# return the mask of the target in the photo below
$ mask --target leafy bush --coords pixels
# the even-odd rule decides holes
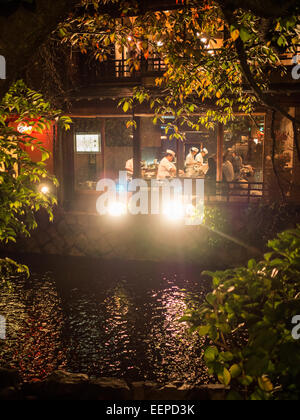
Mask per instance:
[[[57,180],[47,172],[45,161],[49,158],[50,154],[34,136],[25,132],[21,133],[16,129],[20,123],[25,127],[31,127],[32,132],[42,133],[45,129],[50,129],[51,123],[55,120],[60,121],[65,128],[69,128],[70,119],[66,117],[60,117],[60,111],[54,111],[48,102],[45,102],[40,94],[27,88],[21,80],[14,85],[10,89],[0,102],[0,243],[15,242],[19,235],[29,236],[31,230],[37,227],[35,215],[41,209],[45,209],[48,213],[51,220],[53,217],[52,210],[57,201],[54,195],[43,194],[38,187],[40,183],[47,180],[57,186]],[[28,150],[36,150],[41,154],[40,162],[33,162]],[[0,260],[0,275],[2,264],[6,271],[8,265],[8,260]]]
[[[248,266],[214,273],[205,272],[212,277],[213,291],[207,295],[205,301],[201,304],[195,300],[189,301],[189,307],[182,321],[189,322],[192,331],[196,331],[202,336],[207,336],[210,342],[209,346],[204,352],[204,358],[211,375],[215,375],[221,383],[231,388],[227,399],[247,399],[256,400],[279,399],[300,399],[300,340],[296,341],[292,336],[292,319],[300,313],[300,225],[296,229],[287,231],[278,235],[277,239],[271,241],[267,244],[272,251],[265,256],[263,261],[250,260]]]

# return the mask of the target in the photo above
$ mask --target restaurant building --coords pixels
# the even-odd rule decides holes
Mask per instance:
[[[96,187],[99,180],[106,178],[117,180],[120,171],[125,171],[126,162],[133,158],[134,164],[134,178],[143,178],[149,183],[156,178],[158,164],[168,148],[176,153],[177,176],[180,180],[188,178],[185,166],[185,159],[192,147],[209,151],[203,163],[207,166],[207,158],[213,158],[216,164],[216,175],[213,188],[206,182],[204,170],[194,176],[193,180],[204,179],[205,189],[205,205],[230,210],[232,214],[232,231],[242,209],[253,203],[281,201],[283,192],[286,201],[300,203],[300,167],[292,123],[277,112],[273,122],[272,111],[259,107],[251,117],[237,113],[235,120],[227,125],[219,124],[211,131],[203,127],[198,131],[192,131],[187,127],[182,127],[186,141],[170,139],[171,131],[166,134],[165,127],[172,117],[165,115],[159,123],[153,124],[153,111],[145,105],[135,105],[134,110],[126,113],[118,106],[120,99],[131,96],[135,86],[155,87],[155,79],[166,71],[166,65],[163,59],[157,56],[141,57],[139,68],[133,71],[129,68],[127,59],[130,52],[125,46],[122,52],[118,50],[105,62],[97,62],[78,52],[73,52],[67,69],[62,68],[66,109],[73,121],[70,131],[64,131],[54,124],[51,130],[41,137],[52,154],[48,167],[57,176],[60,185],[58,191],[59,207],[54,224],[51,228],[46,222],[41,224],[34,244],[29,244],[29,250],[55,254],[105,256],[121,258],[159,260],[177,256],[179,242],[181,246],[180,256],[185,255],[186,260],[199,260],[199,251],[207,239],[207,232],[199,232],[186,227],[188,233],[186,239],[181,231],[175,234],[173,227],[162,235],[162,224],[152,226],[149,219],[129,218],[127,225],[122,225],[97,216],[96,205],[99,194]],[[300,81],[291,76],[295,65],[292,54],[280,57],[288,67],[285,77],[274,72],[270,89],[275,102],[295,117],[300,118]],[[235,152],[242,163],[238,176],[228,183],[224,175],[224,156],[230,159]],[[136,123],[136,128],[127,128],[126,122],[132,118]],[[211,50],[217,49],[221,39],[210,45]],[[33,75],[40,70],[33,66],[31,70]],[[201,253],[205,261],[208,255]],[[276,135],[276,148],[273,140]]]
[[[79,54],[73,58],[80,78],[76,90],[70,92],[68,98],[70,113],[73,123],[71,130],[65,133],[54,126],[52,144],[54,170],[60,182],[59,198],[61,206],[70,210],[91,211],[95,209],[94,200],[97,182],[102,178],[118,179],[119,171],[125,171],[126,161],[133,158],[135,162],[135,178],[143,177],[149,180],[156,177],[157,165],[168,148],[177,154],[177,170],[185,170],[184,161],[191,147],[206,148],[208,152],[207,157],[213,156],[216,161],[217,172],[216,177],[217,184],[224,181],[222,167],[224,154],[235,152],[242,158],[243,167],[240,179],[244,182],[227,188],[216,189],[216,195],[221,195],[218,200],[229,201],[246,200],[268,199],[277,195],[279,190],[274,172],[273,163],[277,166],[277,174],[288,199],[297,200],[299,187],[299,162],[297,156],[292,123],[277,113],[275,128],[277,146],[274,151],[271,130],[272,112],[261,108],[251,117],[239,114],[234,122],[225,126],[220,124],[212,131],[203,127],[200,131],[191,131],[186,127],[182,127],[187,141],[170,140],[171,131],[165,134],[165,127],[171,117],[166,115],[162,123],[153,124],[154,115],[144,106],[136,106],[133,115],[124,112],[118,105],[121,98],[131,96],[133,87],[154,85],[155,79],[165,71],[165,63],[158,58],[141,59],[140,71],[131,72],[126,63],[126,57],[113,59],[103,63],[85,63],[85,57]],[[290,71],[278,84],[275,79],[271,87],[276,102],[287,109],[291,114],[299,117],[300,112],[299,99],[300,85],[298,80],[293,80],[291,76],[293,63],[292,55],[284,58],[290,62]],[[137,124],[136,129],[126,128],[126,122],[133,118]],[[211,201],[216,201],[216,197],[206,197]]]

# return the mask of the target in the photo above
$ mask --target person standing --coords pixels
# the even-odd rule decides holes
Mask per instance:
[[[216,185],[217,167],[215,157],[216,156],[212,156],[208,158],[208,171],[207,171],[205,179],[206,193],[211,196],[215,196],[216,194]]]
[[[199,149],[195,148],[197,147],[192,147],[190,150],[189,154],[187,156],[185,161],[186,173],[188,177],[192,177],[196,175],[195,166],[197,163],[196,159],[195,158],[198,153],[199,153]]]
[[[236,179],[239,179],[241,172],[241,170],[243,166],[243,162],[241,156],[240,156],[235,152],[233,152],[232,155],[232,163]]]
[[[175,177],[177,172],[175,164],[173,162],[176,156],[175,152],[171,150],[167,150],[165,156],[161,161],[158,168],[157,179],[160,180],[171,178]]]
[[[128,179],[132,180],[134,171],[134,166],[133,159],[134,158],[130,159],[126,162],[125,168],[127,172],[127,175]]]
[[[235,177],[234,170],[232,163],[230,161],[227,156],[224,156],[223,161],[222,169],[223,173],[223,180],[228,183],[233,182]]]
[[[204,157],[208,155],[208,150],[205,148],[203,148],[200,153],[196,156],[196,162],[202,166],[203,166],[204,162]]]

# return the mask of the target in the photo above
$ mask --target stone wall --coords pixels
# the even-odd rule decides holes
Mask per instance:
[[[53,372],[45,381],[21,384],[17,371],[0,368],[0,401],[7,400],[70,400],[135,401],[183,401],[196,400],[200,401],[211,400],[224,400],[228,391],[221,385],[207,385],[194,387],[183,384],[167,384],[163,386],[159,384],[151,382],[135,382],[129,383],[122,379],[114,378],[90,378],[86,375],[66,372],[61,370]]]
[[[38,217],[38,229],[32,232],[31,238],[20,238],[15,245],[5,246],[5,251],[16,253],[28,253],[111,259],[122,259],[136,261],[177,262],[204,264],[206,268],[211,264],[217,268],[244,262],[252,256],[251,251],[232,243],[230,247],[219,250],[211,247],[209,239],[210,233],[204,226],[187,226],[171,222],[160,216],[128,216],[120,218],[101,217],[95,214],[73,213],[66,213],[59,208],[55,213],[54,223],[49,223],[47,215],[41,212]],[[238,207],[231,212],[232,222],[232,235],[235,236],[235,229],[241,229],[238,215],[241,209]],[[214,258],[217,252],[219,259]]]

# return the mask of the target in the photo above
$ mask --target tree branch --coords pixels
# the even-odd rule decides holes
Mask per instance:
[[[261,104],[270,109],[274,112],[278,112],[287,119],[292,122],[293,126],[294,136],[294,140],[296,147],[299,162],[300,160],[300,147],[297,138],[297,125],[300,124],[300,120],[299,120],[288,113],[285,109],[280,106],[275,104],[274,99],[269,95],[264,93],[259,86],[256,81],[252,74],[248,61],[246,51],[243,42],[240,37],[234,42],[235,47],[240,63],[242,72],[253,93]],[[236,23],[233,16],[230,11],[229,11],[220,5],[224,2],[220,1],[219,4],[226,20],[229,25]]]

